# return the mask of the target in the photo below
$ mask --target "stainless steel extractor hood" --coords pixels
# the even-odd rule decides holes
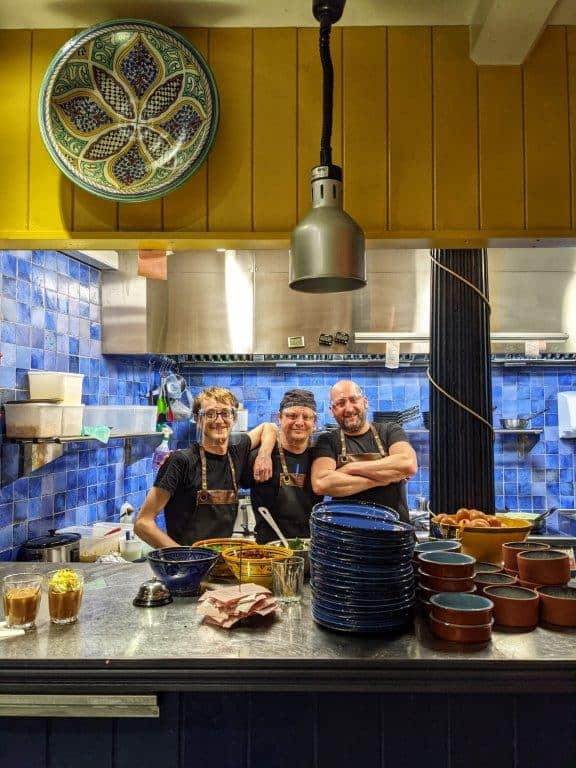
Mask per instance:
[[[272,356],[307,356],[330,355],[341,360],[382,359],[386,345],[360,342],[363,333],[410,334],[402,343],[401,352],[418,355],[428,351],[430,292],[429,252],[421,249],[367,251],[368,286],[352,293],[308,294],[291,291],[288,286],[288,251],[179,251],[168,257],[168,281],[159,281],[138,277],[136,270],[137,252],[120,253],[118,271],[102,273],[103,352],[110,354],[155,354],[205,356],[256,356],[257,361]],[[576,249],[490,249],[489,254],[493,333],[568,333],[568,341],[549,343],[548,352],[576,352]],[[492,350],[503,353],[524,350],[520,340],[499,343]]]

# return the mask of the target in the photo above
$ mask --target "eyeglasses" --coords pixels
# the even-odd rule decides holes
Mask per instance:
[[[224,420],[229,421],[233,420],[236,416],[236,409],[232,408],[225,408],[220,410],[211,410],[205,411],[201,409],[198,413],[198,415],[204,417],[207,421],[212,422],[216,421],[219,416]]]
[[[305,422],[309,423],[315,421],[316,417],[315,415],[308,415],[300,414],[292,412],[282,412],[282,415],[290,421],[295,421],[301,418]]]
[[[361,395],[353,395],[346,398],[342,398],[338,400],[331,403],[331,408],[339,409],[345,407],[348,401],[351,405],[355,405],[359,403],[364,399],[364,395],[360,394]]]

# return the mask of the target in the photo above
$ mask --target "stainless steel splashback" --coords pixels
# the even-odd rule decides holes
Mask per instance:
[[[413,332],[425,336],[429,329],[430,285],[429,250],[372,250],[367,253],[368,285],[359,291],[337,294],[304,294],[288,289],[288,255],[286,251],[193,251],[176,253],[168,257],[168,281],[156,281],[137,276],[137,253],[120,253],[119,270],[102,274],[103,349],[104,353],[233,354],[313,353],[318,352],[355,353],[385,351],[385,345],[355,345],[354,331]],[[566,344],[548,346],[561,351],[576,351],[576,249],[489,249],[492,331],[521,332],[539,331],[568,332],[571,336]],[[402,344],[402,352],[426,352],[428,344]],[[348,345],[337,344],[334,338],[337,332],[351,334]],[[326,341],[333,337],[332,347],[320,343],[321,334]]]

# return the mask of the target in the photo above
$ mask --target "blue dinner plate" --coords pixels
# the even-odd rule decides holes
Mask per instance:
[[[374,554],[387,554],[407,551],[412,554],[414,549],[414,542],[412,537],[404,537],[399,540],[370,536],[361,538],[356,535],[348,535],[334,529],[322,529],[311,523],[311,537],[314,542],[327,548],[341,548]]]
[[[401,537],[414,534],[414,530],[413,526],[403,522],[367,514],[324,511],[311,516],[311,520],[313,525],[342,528],[346,530],[364,532],[380,533],[387,535],[395,534]]]
[[[326,511],[337,513],[368,514],[379,516],[393,520],[398,520],[399,516],[398,512],[389,507],[374,503],[358,501],[334,500],[321,502],[313,506],[312,513],[313,515],[322,513]]]
[[[350,619],[335,617],[318,610],[313,610],[313,617],[316,622],[330,629],[341,631],[361,633],[366,632],[388,632],[397,631],[401,629],[408,628],[413,622],[413,616],[412,612],[403,614],[397,617],[385,620],[378,619],[374,621]]]
[[[408,552],[383,555],[361,553],[357,553],[353,551],[337,549],[337,548],[328,549],[314,542],[310,544],[309,554],[314,558],[320,562],[342,563],[349,567],[360,566],[365,566],[370,569],[378,569],[387,570],[397,568],[402,568],[409,565],[413,567],[413,560],[412,555]]]
[[[336,613],[351,613],[353,614],[365,612],[371,614],[399,610],[410,610],[415,604],[415,596],[411,595],[400,599],[396,599],[386,602],[367,604],[360,604],[353,601],[337,601],[332,594],[330,598],[315,591],[313,593],[313,603],[314,605]]]

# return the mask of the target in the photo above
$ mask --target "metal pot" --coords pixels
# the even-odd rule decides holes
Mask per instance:
[[[541,410],[530,415],[526,417],[520,418],[500,418],[500,423],[503,429],[526,429],[530,421],[537,416],[542,414],[547,411],[547,407]]]
[[[49,530],[48,534],[44,536],[28,540],[21,546],[20,553],[20,560],[31,561],[54,562],[78,562],[79,558],[80,544],[79,546],[80,534],[76,533],[62,533],[58,534],[53,530]]]
[[[532,525],[531,534],[540,534],[544,533],[546,524],[546,519],[559,508],[553,507],[541,513],[527,512],[520,511],[518,512],[511,512],[507,510],[504,512],[512,518],[518,518],[528,520]]]

